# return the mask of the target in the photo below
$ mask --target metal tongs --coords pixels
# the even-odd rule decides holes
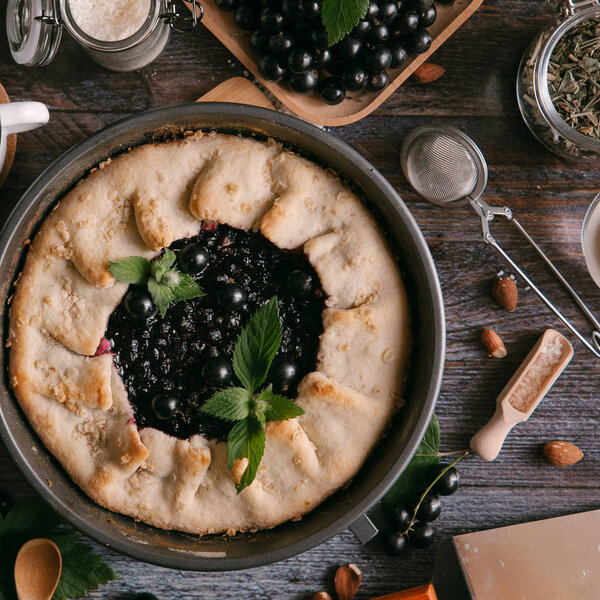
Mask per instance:
[[[456,128],[444,125],[417,127],[405,138],[401,150],[401,164],[406,178],[413,187],[425,200],[442,207],[461,206],[468,202],[480,217],[484,242],[493,246],[504,258],[512,268],[575,336],[596,356],[600,358],[600,322],[557,268],[514,216],[510,208],[488,205],[481,197],[486,187],[488,176],[488,167],[482,152],[470,138]],[[490,224],[497,217],[503,217],[513,224],[540,256],[591,322],[595,329],[590,340],[577,329],[533,282],[511,257],[504,250],[490,232]]]

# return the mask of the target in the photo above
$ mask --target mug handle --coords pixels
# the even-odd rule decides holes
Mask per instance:
[[[12,102],[0,105],[0,123],[3,135],[9,135],[31,130],[41,126],[47,123],[49,119],[49,113],[45,104],[38,102],[24,101],[22,102]]]

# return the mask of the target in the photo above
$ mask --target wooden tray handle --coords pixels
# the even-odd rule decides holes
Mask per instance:
[[[394,593],[377,598],[373,600],[437,600],[437,597],[434,588],[432,584],[428,584],[411,589]]]
[[[227,102],[252,105],[273,110],[275,110],[274,106],[263,92],[250,81],[241,77],[233,77],[223,82],[202,96],[196,101],[203,102]]]

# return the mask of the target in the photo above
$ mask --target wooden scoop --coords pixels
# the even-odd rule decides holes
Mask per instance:
[[[492,461],[498,456],[507,435],[515,425],[527,420],[569,363],[574,353],[572,346],[563,335],[552,329],[548,329],[532,349],[497,398],[497,407],[492,419],[471,439],[470,448],[486,461]]]
[[[53,541],[45,538],[37,538],[29,541],[22,546],[16,558],[14,569],[15,584],[18,600],[51,600],[59,581],[62,569],[62,557],[59,549]]]

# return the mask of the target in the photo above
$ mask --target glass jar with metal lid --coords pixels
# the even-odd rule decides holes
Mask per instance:
[[[517,95],[520,111],[528,127],[541,143],[555,153],[563,157],[589,161],[600,160],[600,138],[580,132],[566,121],[556,108],[556,93],[553,97],[550,87],[552,76],[548,74],[552,58],[558,43],[584,24],[600,18],[600,0],[546,0],[546,5],[558,12],[559,16],[555,22],[540,32],[534,39],[522,59],[517,80]],[[600,94],[594,102],[594,109],[600,111]],[[593,83],[600,93],[600,82]]]
[[[98,64],[115,71],[128,71],[141,68],[156,59],[167,44],[171,29],[182,31],[194,29],[202,16],[202,8],[197,0],[190,0],[191,13],[184,6],[179,13],[174,0],[84,0],[8,0],[7,11],[7,31],[11,54],[17,63],[28,66],[42,66],[51,62],[57,51],[64,28]]]

